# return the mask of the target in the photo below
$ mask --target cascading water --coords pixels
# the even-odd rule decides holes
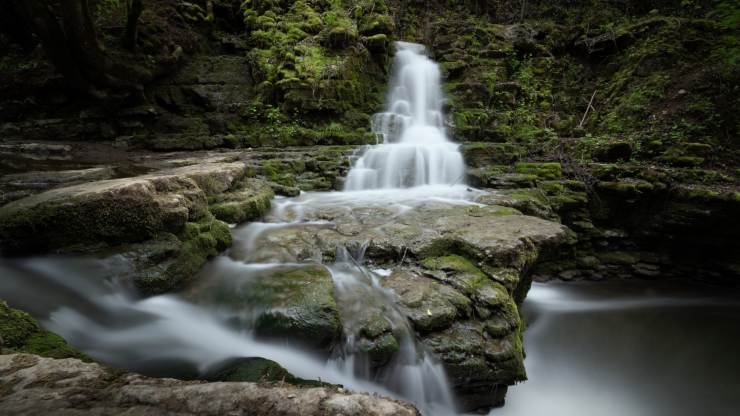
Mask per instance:
[[[0,262],[0,274],[6,279],[0,287],[0,298],[13,299],[16,306],[27,309],[44,321],[45,325],[96,358],[119,367],[161,376],[182,376],[178,371],[204,376],[227,359],[258,356],[276,361],[297,376],[342,384],[351,389],[375,392],[413,401],[425,415],[447,415],[455,413],[454,399],[442,365],[418,343],[412,326],[395,303],[393,294],[381,284],[385,272],[363,266],[362,251],[352,257],[344,246],[338,248],[335,260],[326,266],[334,282],[334,296],[342,312],[344,343],[336,345],[328,362],[290,344],[277,345],[255,337],[251,326],[265,307],[247,297],[239,299],[236,307],[218,296],[255,280],[268,279],[275,271],[324,263],[322,250],[311,246],[312,253],[298,255],[284,239],[287,232],[293,238],[319,233],[327,229],[343,230],[349,217],[389,223],[413,207],[433,201],[445,204],[468,204],[478,192],[461,185],[465,167],[457,145],[447,139],[443,125],[439,67],[424,55],[424,46],[399,42],[387,112],[374,115],[371,126],[384,142],[367,149],[348,174],[345,190],[350,192],[304,194],[296,198],[276,199],[265,222],[248,224],[232,231],[235,241],[228,253],[205,265],[193,286],[183,295],[158,296],[140,300],[131,288],[101,283],[111,283],[110,275],[123,275],[117,270],[133,267],[124,259],[114,257],[103,262],[93,259],[40,258],[17,262]],[[360,314],[371,305],[387,320],[398,343],[398,352],[383,366],[372,365],[355,340]],[[374,210],[385,213],[373,219],[365,214]],[[361,234],[352,243],[364,248]],[[39,292],[45,301],[39,303]]]
[[[426,185],[456,184],[463,180],[465,166],[457,145],[449,141],[446,135],[442,110],[443,99],[439,66],[425,55],[424,45],[396,41],[397,52],[394,59],[394,73],[388,98],[387,111],[373,115],[371,129],[383,139],[383,143],[370,147],[357,161],[348,174],[344,190],[351,191],[386,188],[403,188]]]

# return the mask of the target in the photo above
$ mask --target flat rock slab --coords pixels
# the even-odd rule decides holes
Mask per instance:
[[[170,379],[155,379],[133,374],[120,374],[94,363],[86,363],[73,359],[57,360],[22,354],[0,355],[0,414],[7,415],[49,414],[60,415],[106,415],[115,414],[138,415],[276,415],[289,416],[310,415],[381,416],[412,416],[420,414],[411,404],[366,394],[356,394],[329,387],[302,388],[241,382],[223,383],[188,382]]]
[[[265,236],[258,246],[273,251],[275,256],[284,261],[302,261],[332,254],[337,246],[358,247],[367,244],[367,257],[396,261],[406,256],[423,257],[445,255],[453,253],[464,255],[491,266],[514,267],[521,270],[535,261],[540,251],[555,248],[567,239],[567,228],[560,224],[530,216],[526,216],[514,209],[491,205],[459,205],[431,202],[399,213],[379,207],[335,208],[306,213],[306,219],[331,221],[328,225],[310,225],[288,227]],[[266,253],[263,258],[271,257]]]
[[[153,237],[159,232],[178,232],[186,222],[196,220],[207,213],[207,197],[219,194],[229,189],[246,175],[246,166],[242,163],[214,163],[181,167],[141,176],[92,182],[55,189],[15,201],[0,207],[0,248],[10,252],[40,252],[79,244],[107,242],[118,243],[142,241]]]

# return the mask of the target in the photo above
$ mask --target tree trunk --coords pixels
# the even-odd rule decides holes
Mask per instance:
[[[138,38],[138,20],[143,10],[142,0],[131,0],[127,12],[127,22],[126,29],[123,40],[124,47],[131,51],[135,50]]]
[[[97,39],[96,31],[89,10],[88,0],[60,0],[62,20],[66,34],[67,46],[78,61],[84,76],[93,84],[101,86],[114,84],[108,74],[112,65]]]
[[[92,88],[82,71],[78,61],[68,46],[67,36],[56,18],[45,2],[41,0],[25,0],[22,6],[31,28],[37,35],[48,58],[54,66],[64,77],[69,86],[74,90],[80,92],[87,92]]]

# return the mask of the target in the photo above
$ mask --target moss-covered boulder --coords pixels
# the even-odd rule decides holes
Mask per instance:
[[[0,208],[0,248],[7,253],[41,252],[81,245],[135,243],[152,239],[162,232],[180,234],[188,222],[198,221],[207,214],[207,197],[225,191],[246,174],[246,165],[239,163],[215,163],[182,167],[154,174],[128,178],[99,181],[55,189],[10,203]]]
[[[6,302],[0,300],[0,353],[4,354],[15,353],[28,353],[53,358],[76,358],[88,362],[92,359],[82,352],[71,346],[61,337],[42,328],[35,319],[25,312],[9,307]]]
[[[475,321],[457,322],[446,330],[432,334],[421,341],[445,364],[445,368],[450,379],[461,407],[471,409],[494,405],[501,405],[508,386],[527,379],[524,367],[521,335],[516,331],[502,337],[492,337],[484,324]]]
[[[222,193],[214,196],[210,201],[209,208],[212,214],[218,219],[231,224],[236,224],[260,218],[269,211],[274,194],[271,186],[267,183],[263,181],[255,179],[247,179],[228,192]]]
[[[259,357],[249,357],[247,358],[239,358],[229,359],[215,365],[208,373],[205,378],[210,381],[234,382],[277,383],[284,383],[303,386],[322,386],[327,384],[317,381],[302,379],[294,376],[279,364],[271,360]]]
[[[227,224],[208,215],[197,222],[189,222],[185,224],[184,230],[177,235],[165,233],[159,235],[156,239],[138,244],[115,248],[111,252],[130,258],[135,266],[133,272],[133,281],[136,286],[143,294],[150,295],[159,294],[181,288],[194,276],[208,260],[232,245],[232,236]]]
[[[298,266],[283,266],[252,271],[241,269],[237,267],[199,282],[186,293],[187,298],[199,303],[224,307],[233,312],[236,324],[242,327],[252,327],[258,337],[293,342],[321,350],[327,351],[342,335],[342,325],[339,308],[334,297],[334,285],[331,274],[326,267],[316,264]]]

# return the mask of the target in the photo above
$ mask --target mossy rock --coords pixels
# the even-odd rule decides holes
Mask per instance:
[[[515,164],[515,172],[523,174],[530,174],[535,175],[539,178],[549,180],[560,179],[562,176],[562,169],[560,163],[554,162],[534,163],[536,162],[520,162]]]
[[[390,35],[394,33],[395,28],[395,24],[392,17],[386,14],[374,14],[363,17],[359,26],[359,33],[365,36],[372,36],[381,34],[386,35]]]
[[[630,180],[614,181],[604,181],[597,183],[596,188],[600,191],[613,194],[630,195],[638,195],[652,192],[656,186],[646,181],[631,179]]]
[[[421,341],[442,361],[454,387],[464,391],[464,386],[476,385],[480,383],[505,384],[512,384],[526,379],[526,372],[524,368],[522,340],[518,331],[510,332],[501,338],[494,338],[487,332],[485,324],[477,322],[459,322],[444,331],[432,334]]]
[[[333,295],[333,282],[327,269],[317,265],[275,274],[268,281],[262,281],[255,291],[264,294],[263,300],[269,307],[257,320],[255,328],[258,335],[272,338],[276,337],[280,338],[293,337],[304,340],[319,347],[329,347],[341,336],[341,320],[338,308]]]
[[[685,156],[669,154],[666,154],[658,158],[660,161],[672,166],[679,167],[697,167],[703,165],[706,159],[702,157],[690,156]]]
[[[518,160],[522,153],[521,147],[513,144],[503,143],[493,143],[477,142],[475,143],[468,143],[461,145],[460,150],[467,165],[476,168],[491,165],[506,165],[511,164]]]
[[[230,224],[237,224],[258,219],[268,212],[271,206],[271,201],[274,196],[273,190],[269,184],[263,181],[255,179],[248,179],[234,187],[237,188],[212,198],[209,208],[212,214],[218,219],[226,222]]]
[[[186,166],[143,176],[93,182],[55,189],[12,202],[0,207],[0,247],[11,253],[43,252],[48,250],[95,245],[117,246],[121,244],[136,243],[158,238],[163,233],[182,234],[187,222],[197,222],[209,216],[206,197],[225,192],[246,174],[246,166],[241,163],[212,163]]]
[[[468,181],[471,185],[481,187],[488,187],[498,189],[532,188],[536,186],[538,177],[532,174],[512,173],[509,172],[509,167],[500,165],[493,165],[485,167],[472,169],[466,171]]]
[[[142,244],[134,245],[125,249],[124,255],[132,257],[136,265],[136,271],[134,275],[134,282],[136,286],[143,294],[152,295],[164,293],[181,288],[192,279],[209,259],[231,246],[233,238],[227,224],[209,215],[199,222],[186,223],[183,231],[177,236],[170,234],[161,234],[157,239]]]
[[[471,301],[457,290],[433,280],[408,271],[395,271],[382,281],[383,286],[392,289],[398,298],[405,314],[412,323],[417,331],[426,332],[442,329],[450,326],[458,316],[467,316],[471,314]]]
[[[558,220],[558,216],[553,211],[550,199],[539,188],[516,188],[514,189],[504,189],[490,195],[486,195],[478,199],[478,202],[506,206],[514,208],[527,215],[530,215],[545,219],[554,220]]]
[[[285,383],[300,386],[312,387],[317,386],[324,386],[328,384],[317,381],[302,379],[294,376],[279,364],[273,361],[259,357],[251,357],[247,358],[239,358],[229,359],[216,365],[205,377],[208,381],[235,382],[274,383]]]
[[[387,53],[390,47],[390,40],[386,34],[377,34],[372,36],[363,37],[361,40],[364,45],[373,53]]]
[[[400,347],[399,343],[395,336],[391,333],[385,333],[375,338],[361,338],[357,343],[358,352],[366,354],[372,368],[379,368],[389,363],[394,356],[399,351]]]
[[[234,311],[237,317],[245,317],[235,319],[234,324],[242,327],[252,327],[259,338],[292,342],[318,350],[327,351],[342,335],[341,313],[334,297],[334,283],[330,272],[324,266],[317,264],[294,266],[287,265],[255,272],[245,277],[243,270],[234,269],[198,282],[187,290],[185,296],[194,302],[212,305]]]
[[[510,302],[511,298],[509,293],[505,287],[499,283],[493,280],[469,260],[465,257],[454,255],[439,257],[422,259],[421,265],[429,269],[445,272],[444,280],[473,300],[476,305],[488,309],[497,309]]]
[[[4,301],[0,301],[0,353],[25,353],[60,359],[65,358],[75,358],[88,362],[93,361],[90,357],[71,346],[61,337],[40,327],[37,321],[25,312],[11,308]]]

